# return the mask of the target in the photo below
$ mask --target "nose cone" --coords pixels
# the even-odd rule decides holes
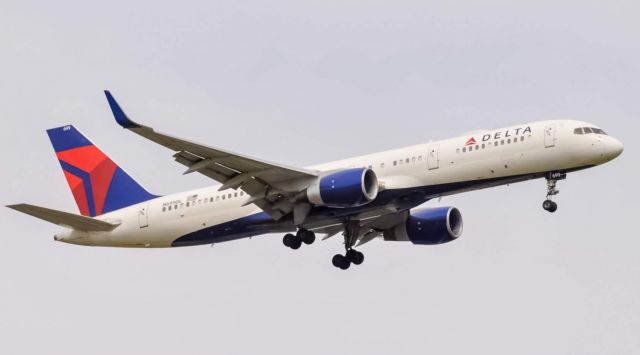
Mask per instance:
[[[616,158],[621,155],[624,149],[623,143],[614,138],[610,137],[605,143],[604,150],[605,156],[608,160],[612,160]]]

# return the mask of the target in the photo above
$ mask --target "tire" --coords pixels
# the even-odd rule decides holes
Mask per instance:
[[[555,204],[553,201],[549,200],[545,200],[542,205],[543,209],[547,211],[551,211],[552,206]],[[557,206],[556,207],[557,209]]]
[[[300,248],[302,244],[302,242],[299,238],[295,237],[294,236],[289,247],[294,250],[296,250]]]
[[[286,234],[283,238],[283,244],[287,247],[291,247],[292,243],[292,242],[295,238],[295,236],[291,234]]]
[[[310,231],[305,231],[302,235],[302,240],[305,244],[310,245],[314,243],[316,238],[315,233],[314,233]]]
[[[547,210],[552,213],[553,213],[557,211],[558,207],[557,203],[553,202],[552,201],[550,208]]]
[[[356,251],[355,255],[352,257],[351,262],[355,265],[360,265],[363,263],[364,259],[364,255],[362,252]]]
[[[346,270],[350,267],[350,263],[348,259],[344,256],[340,254],[338,254],[333,257],[332,262],[334,266],[342,270]]]

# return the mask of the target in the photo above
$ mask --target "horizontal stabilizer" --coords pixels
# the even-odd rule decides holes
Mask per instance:
[[[120,224],[114,224],[92,218],[42,207],[26,204],[7,205],[7,207],[32,216],[64,227],[82,231],[110,231],[117,227]]]

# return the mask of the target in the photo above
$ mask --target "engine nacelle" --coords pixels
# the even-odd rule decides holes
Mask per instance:
[[[384,239],[395,241],[410,241],[415,244],[428,245],[444,244],[453,241],[462,235],[463,227],[462,215],[458,209],[453,207],[436,208],[425,209],[413,212],[409,215],[406,221],[388,230],[384,231]]]
[[[364,205],[370,202],[376,198],[379,190],[377,176],[373,170],[366,168],[353,168],[332,173],[322,177],[308,188],[306,193],[308,199],[313,205],[343,208],[350,207],[356,207]]]

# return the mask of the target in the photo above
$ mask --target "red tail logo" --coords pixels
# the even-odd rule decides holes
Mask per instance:
[[[471,138],[466,142],[465,146],[473,145],[477,143],[475,139],[473,137]]]

